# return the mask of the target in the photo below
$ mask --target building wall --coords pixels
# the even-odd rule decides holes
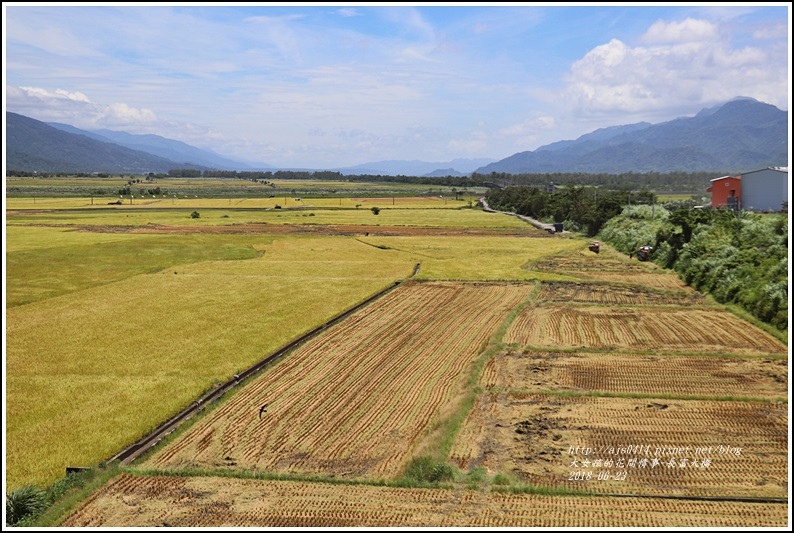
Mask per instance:
[[[738,198],[741,203],[742,199],[742,181],[740,177],[734,177],[728,176],[711,180],[711,186],[706,190],[711,193],[711,208],[726,207],[728,204],[728,198],[732,196]]]
[[[742,192],[741,201],[743,209],[755,211],[781,211],[783,202],[788,201],[788,172],[770,168],[751,172],[741,175],[742,181]]]

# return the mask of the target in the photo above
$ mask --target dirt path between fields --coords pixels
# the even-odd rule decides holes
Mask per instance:
[[[70,228],[78,231],[104,233],[161,234],[299,234],[349,236],[520,236],[537,238],[550,236],[546,233],[531,226],[510,228],[444,227],[409,226],[354,225],[297,224],[244,223],[240,224],[206,226],[149,224],[141,226],[111,225],[45,224],[30,224],[36,226]]]

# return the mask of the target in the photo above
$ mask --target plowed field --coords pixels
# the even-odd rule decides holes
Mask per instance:
[[[600,307],[561,305],[542,305],[525,308],[511,325],[504,338],[504,342],[544,349],[584,348],[603,350],[685,352],[754,355],[787,354],[787,347],[765,332],[746,323],[727,311],[714,309]]]
[[[182,436],[147,461],[146,466],[159,468],[200,467],[325,474],[343,477],[394,477],[417,449],[430,426],[457,397],[467,366],[473,362],[510,311],[527,298],[534,286],[530,284],[491,283],[441,283],[405,284],[294,352],[197,423]],[[260,406],[267,403],[267,412],[260,417]]]
[[[510,473],[524,482],[538,485],[612,493],[668,495],[787,497],[788,417],[786,405],[754,402],[680,400],[656,400],[625,398],[563,397],[525,393],[493,393],[481,395],[453,448],[452,458],[460,468],[484,467],[491,471]]]
[[[764,398],[771,401],[788,398],[788,361],[783,358],[746,358],[710,356],[667,356],[634,354],[543,352],[524,351],[498,354],[486,364],[480,383],[484,389],[522,389],[539,393],[545,390],[626,394],[688,395],[692,396]]]
[[[592,527],[610,524],[620,527],[785,527],[787,523],[787,506],[781,504],[713,501],[693,501],[635,498],[553,496],[439,489],[408,489],[355,485],[350,486],[286,481],[263,481],[206,477],[145,477],[122,475],[104,487],[61,525],[67,527],[98,527],[109,528],[132,527],[265,527],[284,528],[309,527]]]

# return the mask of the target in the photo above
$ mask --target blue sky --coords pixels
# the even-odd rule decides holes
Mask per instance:
[[[739,96],[749,96],[788,111],[790,100],[790,3],[746,4],[540,4],[534,3],[470,4],[297,3],[285,4],[48,4],[7,2],[3,4],[4,109],[44,121],[62,122],[86,129],[108,129],[169,137],[237,159],[285,167],[334,168],[391,159],[445,162],[460,158],[502,158],[560,140],[572,139],[602,127],[646,121],[656,123],[688,115]]]

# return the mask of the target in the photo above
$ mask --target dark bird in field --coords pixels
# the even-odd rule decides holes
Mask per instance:
[[[262,414],[266,412],[266,409],[268,404],[266,403],[262,405],[259,411],[259,418],[261,419]]]

